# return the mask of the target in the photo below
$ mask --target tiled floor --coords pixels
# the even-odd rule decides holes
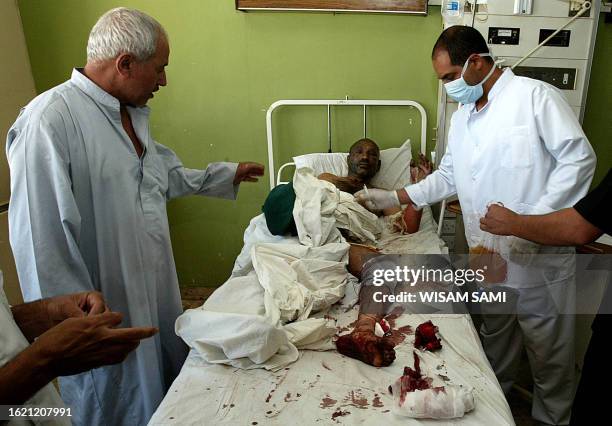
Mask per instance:
[[[509,397],[509,404],[513,414],[517,426],[532,426],[536,424],[531,417],[531,401],[527,392],[516,389],[513,389]],[[181,293],[184,309],[189,309],[196,308],[202,305],[207,298],[211,295],[215,288],[201,287],[181,287]],[[524,389],[530,390],[532,386],[530,371],[526,356],[524,356],[521,363],[520,370],[517,381],[517,385]]]

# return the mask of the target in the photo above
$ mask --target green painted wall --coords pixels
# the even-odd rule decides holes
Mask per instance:
[[[139,8],[157,18],[170,34],[171,54],[167,86],[152,101],[152,132],[158,141],[173,148],[188,167],[201,167],[208,162],[225,160],[266,162],[265,111],[277,99],[320,98],[412,99],[423,104],[429,117],[428,140],[433,136],[431,129],[435,124],[437,83],[430,65],[430,50],[441,29],[440,8],[431,6],[428,17],[364,14],[299,13],[245,13],[234,11],[234,0],[164,0],[150,1],[18,0],[37,89],[43,91],[67,79],[73,66],[84,64],[86,42],[89,30],[100,14],[119,5]],[[237,202],[193,197],[170,202],[169,213],[176,261],[181,284],[215,286],[225,281],[242,243],[243,231],[251,218],[258,213],[268,190],[267,175],[263,182],[242,186]],[[280,147],[276,150],[277,165],[296,154],[326,150],[326,109],[311,107],[299,111],[279,110],[275,130]],[[609,121],[600,120],[610,109],[609,83],[605,79],[605,71],[610,69],[610,25],[600,31],[606,43],[598,43],[598,50],[606,50],[609,56],[596,59],[591,88],[594,102],[589,106],[586,126],[599,154],[610,164]],[[415,146],[420,142],[418,113],[387,108],[370,114],[369,133],[383,148],[397,145],[410,136]],[[361,135],[361,109],[334,110],[333,150],[344,150]]]
[[[98,16],[108,9],[121,5],[138,8],[152,15],[164,25],[170,37],[171,53],[167,87],[151,102],[153,135],[159,142],[172,147],[188,167],[201,167],[209,162],[251,160],[267,163],[265,121],[265,111],[275,100],[297,98],[344,98],[413,99],[423,104],[432,120],[429,127],[434,127],[437,83],[430,67],[430,49],[441,28],[439,8],[433,8],[429,17],[380,15],[313,13],[245,13],[234,10],[234,0],[130,1],[98,1],[68,0],[44,1],[20,0],[19,4],[38,91],[43,91],[67,79],[72,66],[84,64],[88,32]],[[169,208],[172,236],[180,282],[184,285],[218,285],[225,280],[242,245],[243,232],[250,219],[258,213],[269,188],[267,177],[262,183],[243,185],[237,202],[193,197],[171,202]],[[326,110],[322,107],[311,107],[298,113],[280,109],[275,131],[282,148],[275,153],[279,160],[286,161],[293,155],[323,150],[327,147]],[[370,135],[384,147],[397,145],[410,136],[418,143],[420,124],[418,113],[389,109],[371,114]],[[345,149],[361,135],[361,109],[334,111],[333,150]]]

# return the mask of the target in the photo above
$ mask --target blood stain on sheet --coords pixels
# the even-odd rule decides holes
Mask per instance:
[[[449,382],[450,380],[450,378],[448,376],[440,374],[436,374],[445,382]]]
[[[332,371],[332,370],[323,360],[321,363],[324,368],[330,371]]]
[[[375,407],[379,408],[384,406],[384,405],[381,400],[379,395],[377,394],[375,394],[375,395],[372,402],[372,406]]]
[[[309,384],[309,388],[314,388],[316,384],[317,385],[320,380],[320,377],[322,377],[318,374],[317,373],[315,381],[310,383]]]
[[[369,405],[367,398],[363,395],[359,389],[356,391],[350,391],[346,397],[344,398],[344,402],[348,402],[350,406],[351,405],[357,408],[363,409],[367,409]]]
[[[386,413],[390,412],[390,410],[383,410],[382,413]]]
[[[272,414],[272,413],[271,409],[270,411],[267,411],[266,414]]]
[[[397,330],[401,333],[406,335],[413,334],[413,331],[411,326],[410,325],[406,325],[401,327]]]
[[[297,401],[297,399],[292,399],[292,394],[289,392],[287,392],[284,398],[285,403],[286,402],[290,402]],[[299,393],[297,396],[299,397]]]
[[[275,384],[273,389],[271,389],[265,401],[267,403],[269,403],[270,399],[271,399],[272,395],[284,381],[287,377],[289,368],[285,368],[286,372],[285,371],[284,375],[276,376],[276,378],[280,380]]]
[[[351,414],[350,413],[349,411],[343,411],[339,408],[333,413],[332,414],[331,419],[337,422],[336,418],[341,417]]]
[[[324,319],[329,320],[337,321],[337,318],[334,317],[329,315],[324,315]]]
[[[255,421],[251,423],[253,426],[255,426],[259,423]]]
[[[397,329],[392,329],[386,339],[390,340],[395,346],[399,345],[405,340],[407,335],[412,334],[412,327],[408,325],[401,327]]]
[[[331,396],[327,395],[324,398],[323,397],[319,406],[323,409],[328,408],[334,406],[337,402],[338,401],[329,397]]]

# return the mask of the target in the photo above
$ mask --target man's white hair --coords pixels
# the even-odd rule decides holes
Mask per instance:
[[[155,53],[158,39],[161,34],[167,41],[167,35],[160,23],[153,18],[138,10],[122,7],[111,10],[102,15],[93,27],[90,33],[87,46],[87,62],[96,62],[114,58],[125,53],[133,55],[139,61],[149,60]]]

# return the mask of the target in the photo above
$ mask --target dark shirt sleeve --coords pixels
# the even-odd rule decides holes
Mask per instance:
[[[610,204],[612,184],[612,169],[610,169],[606,176],[598,186],[577,203],[574,207],[583,218],[607,234],[611,234],[612,228],[608,208]],[[612,324],[612,293],[612,283],[609,283],[601,303],[598,314],[592,324],[592,330],[597,333],[608,332]]]
[[[612,202],[612,169],[610,169],[605,177],[600,184],[576,204],[574,208],[582,217],[605,233],[612,234],[612,223],[608,209]]]

